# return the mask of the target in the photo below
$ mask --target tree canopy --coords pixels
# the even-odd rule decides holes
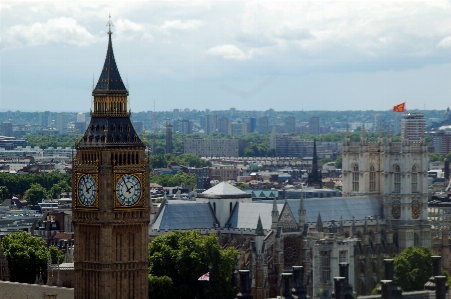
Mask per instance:
[[[47,193],[46,189],[41,186],[41,185],[37,183],[33,183],[30,187],[25,193],[24,195],[24,199],[28,202],[33,205],[35,205],[43,199],[47,198]]]
[[[158,154],[150,157],[150,164],[152,168],[163,168],[167,167],[172,162],[176,162],[180,165],[191,167],[205,167],[210,165],[208,161],[202,159],[195,155],[191,154],[184,154],[177,156],[173,154]]]
[[[179,186],[183,183],[186,185],[196,186],[196,178],[195,174],[191,174],[183,172],[184,171],[180,171],[176,174],[152,175],[150,177],[150,182],[158,184],[164,187],[174,187]]]
[[[4,236],[1,243],[4,254],[8,262],[8,265],[10,272],[11,281],[25,283],[34,283],[37,275],[42,274],[44,281],[46,281],[48,256],[51,254],[52,262],[56,262],[59,256],[60,264],[63,260],[64,254],[54,246],[50,246],[49,250],[44,246],[44,239],[31,236],[31,235],[25,232],[19,232]]]
[[[158,294],[165,294],[164,298],[192,298],[196,297],[200,299],[213,298],[233,298],[233,291],[230,283],[238,254],[237,250],[233,248],[224,249],[219,245],[217,236],[213,234],[206,236],[202,236],[198,231],[176,231],[159,236],[149,244],[148,250],[149,256],[149,281],[155,283],[150,285],[149,298],[159,298]],[[198,281],[198,278],[207,272],[210,272],[210,282]],[[171,292],[166,289],[167,285],[172,285]]]
[[[423,290],[423,286],[431,275],[432,271],[431,258],[431,252],[429,248],[425,247],[418,248],[416,247],[407,247],[400,255],[394,259],[394,277],[398,285],[405,291]]]

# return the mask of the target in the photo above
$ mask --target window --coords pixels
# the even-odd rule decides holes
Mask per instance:
[[[399,165],[395,165],[394,170],[394,193],[400,193],[401,191],[401,173]]]
[[[321,282],[326,283],[330,281],[330,252],[328,251],[320,251],[320,276]]]
[[[376,191],[376,175],[375,166],[373,165],[370,166],[369,183],[369,191],[372,192]]]
[[[347,262],[347,251],[345,250],[343,250],[339,252],[339,263],[342,263]]]
[[[414,246],[417,247],[419,246],[419,235],[416,233],[414,233]]]
[[[354,164],[352,171],[352,191],[359,191],[359,168],[357,164]]]
[[[411,183],[412,193],[417,193],[418,191],[418,174],[417,167],[415,166],[412,167],[411,179]]]

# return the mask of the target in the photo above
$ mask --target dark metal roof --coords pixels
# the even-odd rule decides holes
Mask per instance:
[[[256,229],[258,225],[259,217],[260,217],[261,224],[263,229],[267,230],[271,228],[272,220],[271,211],[272,213],[273,206],[266,203],[256,202],[249,203],[237,202],[237,203],[229,220],[228,223],[232,228],[239,228]],[[281,212],[283,208],[283,204],[277,204],[278,211]],[[267,201],[268,203],[272,203],[272,201]]]
[[[145,146],[134,129],[129,117],[95,117],[93,116],[84,135],[77,144],[77,148],[90,148],[94,147],[109,148],[127,148],[131,147],[136,148],[145,148]]]
[[[172,201],[167,201],[167,204],[163,204],[160,209],[162,209],[151,229],[169,230],[192,229],[210,228],[214,227],[214,223],[218,222],[209,203],[200,203],[189,201]]]
[[[110,94],[129,94],[122,80],[115,61],[113,50],[111,37],[112,33],[109,31],[109,40],[107,52],[105,62],[100,76],[96,86],[92,93],[93,95]]]

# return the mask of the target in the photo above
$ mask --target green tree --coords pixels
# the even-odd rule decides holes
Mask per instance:
[[[55,246],[52,245],[48,247],[50,253],[51,259],[51,263],[54,264],[59,264],[63,263],[64,259],[64,253]]]
[[[160,277],[167,276],[172,280],[173,286],[173,293],[176,298],[233,298],[233,293],[230,282],[238,254],[237,250],[233,248],[223,249],[218,242],[218,238],[214,233],[204,237],[197,231],[177,231],[159,236],[149,244],[149,274],[153,276]],[[209,270],[211,279],[208,283],[200,281],[199,283],[198,278]],[[154,294],[149,294],[149,298],[157,298]]]
[[[69,192],[71,189],[71,188],[66,181],[61,181],[56,184],[52,186],[48,192],[49,197],[54,199],[58,197],[61,193],[65,192]]]
[[[156,298],[175,299],[175,295],[173,289],[173,283],[171,278],[167,276],[157,276],[150,275],[148,276],[149,292],[149,299],[152,298]]]
[[[332,161],[332,160],[330,157],[326,157],[322,159],[321,158],[321,162],[324,164]]]
[[[342,167],[342,156],[338,156],[335,162],[335,168],[337,169],[341,169]]]
[[[429,248],[425,247],[418,248],[416,247],[407,247],[400,255],[394,259],[394,277],[399,286],[405,291],[423,290],[423,286],[427,281],[431,274],[432,267],[431,264],[431,252]]]
[[[7,187],[5,186],[0,186],[0,202],[4,201],[5,199],[9,198],[9,191]]]
[[[160,185],[164,187],[174,187],[179,186],[183,183],[186,185],[196,185],[196,178],[195,174],[189,174],[182,171],[180,171],[176,174],[154,175],[150,175],[150,182],[159,184]]]
[[[43,199],[47,198],[47,193],[46,189],[39,184],[35,183],[30,186],[30,188],[25,192],[24,197],[24,199],[28,202],[33,205],[35,205]]]
[[[44,244],[44,240],[41,238],[36,238],[25,232],[20,232],[7,235],[3,237],[1,245],[5,256],[8,262],[11,277],[11,281],[26,283],[34,283],[37,274],[41,273],[46,281],[46,270],[47,266],[48,252]]]
[[[443,161],[444,159],[444,157],[437,153],[429,153],[429,156],[430,162],[434,162]]]

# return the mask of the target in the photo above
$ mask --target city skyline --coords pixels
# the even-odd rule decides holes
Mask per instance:
[[[377,1],[356,3],[343,1],[295,2],[228,1],[224,2],[181,1],[177,2],[103,1],[73,3],[56,1],[35,2],[13,1],[2,1],[0,8],[1,23],[0,96],[0,110],[43,111],[85,111],[91,100],[90,87],[99,76],[106,47],[108,14],[112,15],[115,56],[123,78],[129,85],[131,110],[136,111],[153,110],[154,104],[157,111],[169,111],[173,109],[224,110],[234,107],[240,110],[266,110],[272,108],[278,111],[300,110],[388,110],[405,100],[407,109],[447,109],[451,98],[451,40],[451,1],[409,1],[405,2]]]

